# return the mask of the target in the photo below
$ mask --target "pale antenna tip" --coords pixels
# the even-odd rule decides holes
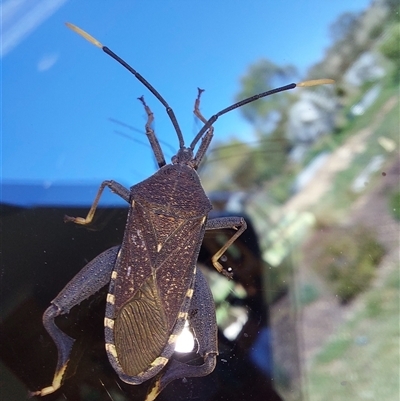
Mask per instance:
[[[75,25],[68,22],[65,22],[66,26],[83,37],[90,42],[96,46],[100,48],[103,48],[103,45],[96,39],[80,28]]]
[[[315,80],[311,80],[300,82],[295,85],[298,87],[307,87],[321,85],[328,84],[332,84],[336,82],[332,79],[317,79]]]

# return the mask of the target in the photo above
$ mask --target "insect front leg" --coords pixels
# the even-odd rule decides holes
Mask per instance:
[[[145,127],[146,134],[153,151],[159,168],[163,167],[166,164],[164,156],[158,140],[153,129],[152,130],[151,126],[154,120],[153,112],[151,110],[144,101],[144,96],[137,98],[140,100],[144,107],[148,118]]]
[[[201,162],[212,140],[213,136],[214,128],[211,126],[203,137],[201,143],[197,152],[194,158],[194,164],[192,168],[197,169]],[[200,101],[201,95],[205,90],[198,88],[198,95],[196,99],[193,112],[197,118],[205,124],[207,123],[207,119],[203,116],[200,110]]]
[[[198,346],[197,352],[203,359],[204,363],[201,365],[191,365],[172,359],[165,369],[157,377],[153,385],[149,390],[145,401],[153,401],[169,383],[177,379],[191,377],[201,377],[210,374],[214,369],[216,365],[216,357],[218,354],[218,341],[217,337],[218,333],[214,302],[212,294],[206,279],[198,268],[196,272],[193,296],[188,314],[188,319],[189,325],[193,331]]]
[[[218,260],[241,234],[247,229],[247,225],[243,217],[222,217],[208,220],[206,224],[206,230],[210,230],[223,229],[229,228],[237,230],[237,232],[222,246],[220,250],[215,253],[211,258],[213,265],[219,273],[221,273],[227,277],[232,279],[232,274],[226,271],[223,267],[218,261]]]
[[[54,320],[58,316],[69,313],[70,309],[98,291],[110,281],[112,271],[114,267],[120,246],[111,248],[99,255],[85,266],[64,288],[51,303],[43,315],[43,325],[53,340],[57,348],[58,354],[58,360],[55,372],[51,386],[46,387],[40,390],[31,393],[32,396],[37,395],[44,396],[52,393],[60,388],[68,363],[73,344],[75,340],[59,329]]]
[[[119,196],[127,202],[129,202],[130,195],[130,191],[117,182],[111,180],[107,180],[102,182],[100,186],[94,201],[86,217],[87,218],[77,217],[72,217],[65,215],[63,220],[66,222],[73,222],[77,224],[84,225],[89,225],[92,221],[102,193],[107,186],[111,191]]]

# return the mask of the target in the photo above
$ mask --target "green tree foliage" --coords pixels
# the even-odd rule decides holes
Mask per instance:
[[[342,14],[330,25],[329,30],[331,38],[333,43],[342,41],[346,39],[347,41],[355,33],[359,25],[359,14],[352,12],[346,12]]]
[[[398,191],[390,195],[389,201],[389,205],[390,211],[392,215],[395,219],[400,221],[400,191]]]
[[[375,274],[375,270],[378,266],[385,252],[384,248],[378,241],[375,233],[366,227],[360,226],[342,227],[327,227],[322,230],[315,246],[316,251],[313,256],[312,267],[326,278],[332,290],[344,304],[349,301],[368,288]]]
[[[285,114],[290,102],[290,97],[286,92],[277,95],[264,98],[249,104],[241,108],[240,112],[254,127],[257,139],[257,144],[241,144],[239,153],[237,143],[231,143],[227,146],[222,147],[213,155],[229,165],[231,177],[230,182],[225,182],[226,186],[232,185],[244,189],[248,189],[255,185],[260,185],[265,181],[269,180],[280,173],[286,161],[286,157],[289,146],[284,133]],[[242,87],[236,97],[238,101],[256,94],[287,84],[293,80],[297,74],[295,67],[289,65],[281,67],[266,59],[262,59],[250,66],[246,74],[241,80]]]
[[[245,164],[249,156],[252,152],[252,148],[247,144],[236,139],[232,139],[228,142],[221,145],[216,144],[208,155],[207,162],[202,164],[202,177],[208,184],[207,190],[230,190],[240,188],[248,188],[248,186],[243,183],[238,184],[235,180],[234,173],[241,165]]]
[[[400,23],[398,22],[393,24],[388,33],[386,38],[380,47],[381,53],[387,58],[394,63],[395,69],[395,77],[398,81],[400,78]]]
[[[297,74],[296,68],[291,65],[283,66],[279,66],[266,59],[262,59],[250,66],[245,76],[241,80],[241,84],[242,88],[236,97],[237,101],[251,96],[289,83]],[[240,111],[249,122],[255,125],[258,131],[266,131],[271,127],[272,119],[276,118],[287,105],[288,101],[286,93],[281,94],[264,98],[240,108]]]
[[[256,142],[247,144],[236,139],[232,139],[228,144],[214,147],[210,156],[201,174],[208,180],[219,180],[218,189],[248,189],[252,187],[262,185],[262,183],[271,179],[277,176],[281,173],[286,162],[286,157],[289,146],[283,130],[278,128],[271,134],[265,135],[261,134]],[[220,176],[226,178],[222,183]]]
[[[389,17],[390,20],[395,21],[400,21],[400,5],[399,0],[385,0],[385,2],[388,6],[390,10]]]
[[[256,165],[257,171],[257,183],[260,184],[265,181],[268,181],[281,174],[287,161],[287,155],[289,148],[289,144],[286,138],[283,125],[281,124],[270,134],[262,135],[260,138],[259,144],[255,152],[254,157],[257,163]]]
[[[273,133],[260,135],[256,146],[248,146],[244,145],[241,149],[241,160],[236,165],[235,169],[231,169],[232,179],[232,183],[243,189],[247,189],[256,186],[261,186],[264,182],[269,181],[281,174],[287,161],[287,156],[289,145],[284,133],[283,127],[281,124]]]

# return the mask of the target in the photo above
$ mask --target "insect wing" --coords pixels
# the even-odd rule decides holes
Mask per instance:
[[[193,292],[195,265],[205,228],[205,218],[183,219],[159,214],[135,202],[128,218],[128,224],[135,229],[125,231],[124,239],[110,286],[108,307],[105,316],[114,322],[112,331],[106,329],[106,337],[112,337],[110,342],[115,345],[115,358],[111,362],[123,380],[133,383],[141,382],[155,375],[167,362],[174,351],[174,343],[177,335],[182,330]]]

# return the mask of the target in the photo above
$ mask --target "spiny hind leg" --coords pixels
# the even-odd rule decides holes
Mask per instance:
[[[53,340],[57,348],[58,356],[57,365],[51,385],[40,390],[30,393],[31,396],[44,396],[52,393],[60,388],[66,372],[72,348],[75,340],[62,331],[55,323],[55,317],[69,313],[70,309],[98,291],[110,281],[112,272],[117,258],[120,246],[111,248],[99,255],[85,266],[66,286],[51,303],[43,315],[43,325]]]

